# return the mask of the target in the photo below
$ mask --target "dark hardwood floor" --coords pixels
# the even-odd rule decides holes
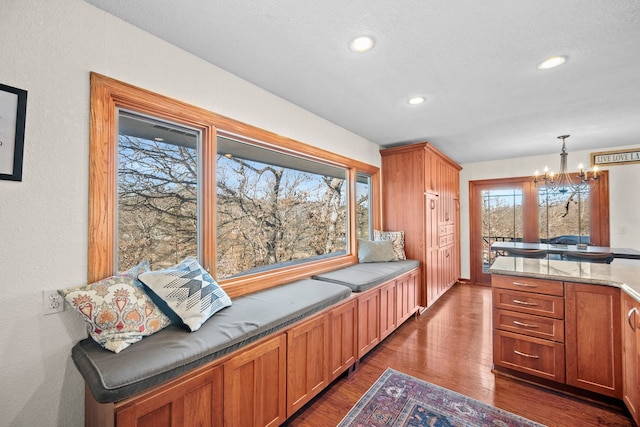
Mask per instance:
[[[491,370],[492,360],[491,288],[464,284],[457,284],[421,316],[410,319],[362,359],[357,370],[349,376],[343,375],[287,422],[286,426],[336,426],[363,394],[368,390],[387,367],[403,372],[549,426],[575,427],[602,426],[635,426],[623,405],[602,404],[591,402],[503,376],[494,374]]]

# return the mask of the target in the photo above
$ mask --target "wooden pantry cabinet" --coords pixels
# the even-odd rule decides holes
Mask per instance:
[[[430,306],[458,280],[460,275],[460,235],[459,212],[460,207],[459,180],[460,166],[427,142],[381,150],[382,162],[382,187],[383,229],[390,231],[405,231],[405,251],[407,258],[419,260],[423,268],[419,294],[419,305],[426,307]]]
[[[494,368],[499,371],[504,368],[555,382],[617,398],[622,398],[622,371],[620,309],[620,290],[615,287],[495,274],[492,277],[493,318],[493,346]]]

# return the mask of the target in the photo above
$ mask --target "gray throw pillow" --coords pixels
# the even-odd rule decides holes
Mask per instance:
[[[396,256],[394,251],[393,242],[388,240],[376,241],[371,241],[362,239],[358,239],[358,257],[360,263],[377,262],[384,262],[396,260]]]

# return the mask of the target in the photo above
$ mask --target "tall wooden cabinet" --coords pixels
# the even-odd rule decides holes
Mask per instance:
[[[427,307],[432,304],[457,281],[460,275],[459,201],[459,173],[461,167],[439,151],[429,143],[427,142],[381,150],[382,166],[383,229],[390,231],[405,231],[405,251],[408,258],[421,261],[423,275],[419,295],[420,306]]]

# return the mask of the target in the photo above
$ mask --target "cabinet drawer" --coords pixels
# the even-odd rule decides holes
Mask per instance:
[[[524,292],[528,292],[552,295],[560,296],[564,296],[564,289],[563,282],[550,280],[515,276],[491,275],[492,287],[497,288],[518,290]]]
[[[454,234],[455,230],[455,225],[440,225],[439,228],[439,235],[444,236],[442,235]]]
[[[439,246],[441,247],[450,245],[454,243],[455,241],[455,235],[451,234],[452,235],[441,236],[439,239]]]
[[[562,383],[565,381],[565,371],[564,344],[551,341],[498,330],[494,330],[494,364],[500,366]]]
[[[564,320],[558,319],[550,318],[506,310],[495,309],[493,313],[493,327],[502,330],[555,341],[560,342],[564,342]]]
[[[505,289],[493,288],[493,305],[494,309],[501,309],[537,315],[559,319],[564,319],[564,298],[562,297],[525,292]]]

